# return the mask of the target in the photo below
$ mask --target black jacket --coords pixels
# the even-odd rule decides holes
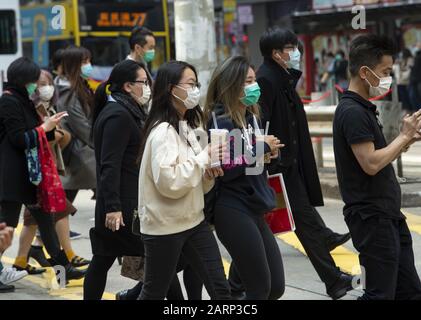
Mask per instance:
[[[266,59],[257,72],[257,80],[261,88],[262,94],[260,101],[263,114],[262,121],[264,127],[267,121],[270,121],[269,134],[274,135],[280,139],[286,146],[281,151],[281,159],[275,169],[270,171],[271,174],[278,173],[283,173],[286,183],[289,187],[288,193],[295,192],[293,181],[288,181],[292,172],[291,167],[297,167],[301,173],[303,181],[309,197],[310,203],[314,206],[323,206],[324,202],[319,179],[307,120],[304,107],[298,94],[295,89],[297,83],[302,74],[299,70],[288,69],[289,73],[271,59]]]
[[[37,200],[36,195],[36,186],[30,183],[25,152],[26,147],[24,133],[39,126],[41,122],[34,105],[30,99],[25,88],[20,88],[9,85],[5,85],[4,92],[0,100],[0,201],[8,201],[29,204],[35,204]],[[54,132],[47,133],[47,138],[50,140],[54,139]],[[35,143],[32,147],[36,146]]]
[[[91,230],[91,237],[93,253],[103,255],[143,255],[143,245],[139,237],[132,234],[132,225],[133,211],[138,207],[138,182],[140,165],[138,159],[141,141],[141,129],[139,125],[140,121],[132,112],[124,106],[116,102],[108,102],[96,120],[93,133],[97,171],[97,197],[95,215],[95,228]],[[105,227],[105,218],[107,213],[122,211],[125,226],[115,233]]]
[[[233,208],[243,212],[247,212],[253,214],[263,214],[268,212],[275,207],[275,195],[273,190],[269,185],[267,179],[267,172],[268,166],[261,167],[262,173],[256,175],[246,174],[246,169],[255,167],[255,163],[250,162],[244,162],[241,164],[234,164],[235,151],[234,144],[234,135],[232,135],[230,143],[230,164],[223,165],[224,172],[224,176],[220,178],[219,192],[216,202],[216,206],[220,205]],[[215,109],[219,129],[227,129],[231,134],[233,129],[239,129],[229,117],[225,116],[224,106],[218,105]],[[256,153],[256,146],[255,135],[250,141],[253,147],[252,153],[249,153],[243,148],[242,153],[246,159],[248,153],[252,161]],[[253,117],[251,113],[247,112],[246,116],[247,124],[252,127],[255,128]],[[270,153],[270,147],[265,143],[262,149],[265,153]],[[212,120],[207,127],[211,128],[215,127]],[[261,128],[260,121],[258,121],[260,129]],[[241,141],[239,135],[237,141]]]

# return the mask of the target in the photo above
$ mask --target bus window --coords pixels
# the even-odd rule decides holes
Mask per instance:
[[[12,10],[1,10],[0,13],[0,54],[14,54],[18,51],[17,44],[16,20],[15,12]]]

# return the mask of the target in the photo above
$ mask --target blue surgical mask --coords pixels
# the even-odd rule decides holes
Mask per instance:
[[[288,68],[299,70],[300,70],[301,54],[297,47],[294,51],[289,52],[290,59],[287,63]]]
[[[93,68],[91,64],[89,63],[87,64],[82,65],[81,69],[81,73],[82,77],[86,79],[90,78],[91,74],[92,74]]]

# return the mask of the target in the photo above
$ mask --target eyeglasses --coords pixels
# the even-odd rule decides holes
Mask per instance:
[[[187,85],[191,87],[192,88],[198,87],[196,88],[200,89],[201,88],[201,84],[197,82],[198,83],[179,83],[179,85]]]
[[[133,83],[141,83],[147,86],[151,85],[150,84],[149,80],[138,80],[134,81],[130,81]]]

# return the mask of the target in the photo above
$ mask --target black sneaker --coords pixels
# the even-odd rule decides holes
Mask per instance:
[[[129,300],[128,295],[128,290],[122,290],[124,291],[117,292],[116,295],[116,300]]]
[[[47,259],[42,248],[43,247],[35,246],[31,246],[28,257],[28,261],[30,257],[31,258],[38,262],[38,264],[42,267],[50,267],[51,265],[49,261]]]
[[[75,267],[82,267],[90,264],[91,261],[83,258],[79,256],[75,256],[70,262]]]
[[[15,287],[12,285],[6,285],[1,282],[0,283],[0,293],[8,293],[13,292],[15,291]]]
[[[34,267],[29,264],[26,264],[28,265],[24,268],[21,267],[16,265],[13,265],[14,268],[19,271],[27,271],[28,273],[28,275],[38,275],[44,273],[46,271],[45,269],[37,268]]]
[[[88,270],[81,270],[76,268],[70,264],[68,264],[65,268],[66,276],[66,280],[68,281],[73,280],[77,280],[82,278],[86,275],[87,271]]]
[[[70,231],[69,236],[71,240],[75,240],[81,238],[82,236],[81,234],[73,231]]]
[[[333,286],[327,290],[327,294],[334,300],[337,300],[343,297],[348,293],[346,292],[353,290],[352,284],[353,278],[353,276],[349,274],[342,272],[341,272],[340,276]]]

